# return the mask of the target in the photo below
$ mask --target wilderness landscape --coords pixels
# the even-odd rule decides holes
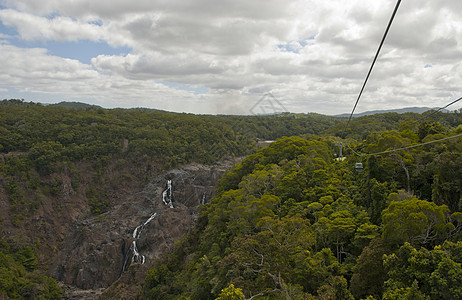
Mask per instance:
[[[317,114],[283,114],[246,116],[180,114],[148,109],[110,109],[73,103],[47,105],[11,99],[0,101],[0,294],[1,298],[174,299],[461,299],[462,206],[461,202],[462,160],[462,112],[384,113],[354,118],[344,132],[347,119]],[[354,170],[358,162],[364,168],[360,171]]]
[[[460,107],[462,72],[462,4],[461,0],[291,1],[194,0],[144,1],[104,0],[0,0],[0,125],[0,299],[328,299],[332,300],[355,299],[462,299],[462,111]]]

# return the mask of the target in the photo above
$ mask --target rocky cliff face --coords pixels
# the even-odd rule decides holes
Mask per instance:
[[[69,285],[77,286],[82,289],[95,289],[108,287],[129,269],[133,254],[132,243],[136,240],[136,248],[139,255],[143,256],[146,264],[166,253],[181,236],[189,231],[196,219],[197,209],[199,205],[210,200],[214,195],[217,182],[223,173],[234,164],[234,161],[228,161],[214,166],[207,166],[196,164],[191,164],[173,169],[154,178],[144,187],[139,190],[118,199],[108,212],[97,216],[93,216],[76,220],[63,237],[61,245],[51,261],[49,273],[52,277]],[[168,179],[172,182],[173,209],[162,201],[162,193],[166,190]],[[132,233],[139,226],[136,239]]]

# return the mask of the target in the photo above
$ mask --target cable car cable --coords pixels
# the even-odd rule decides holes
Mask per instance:
[[[399,6],[402,0],[398,0],[395,7],[393,12],[386,29],[374,58],[370,68],[363,84],[361,89],[349,118],[341,136],[343,139],[346,130],[350,122],[358,103],[362,94],[364,90],[371,73],[385,40],[390,28],[396,14]]]
[[[443,109],[444,109],[456,103],[461,100],[462,100],[462,97],[459,98],[455,100],[443,107],[441,107],[427,115],[426,115],[415,121],[413,121],[405,126],[405,127],[409,127],[414,124],[419,122],[435,114]],[[350,147],[349,148],[348,144],[343,144],[342,142],[342,146],[344,146],[348,148],[350,150],[356,155],[361,157],[364,156],[369,156],[378,154],[379,153],[367,154],[363,154],[359,153]],[[455,136],[453,137],[457,137],[459,136]]]
[[[455,100],[443,107],[441,107],[415,121],[414,121],[409,124],[405,126],[408,127],[416,123],[421,122],[421,121],[426,119],[440,111],[456,103],[461,100],[462,100],[462,97],[459,98]]]
[[[462,137],[462,133],[458,135],[452,136],[440,139],[427,142],[415,145],[413,145],[396,149],[389,150],[375,153],[369,154],[364,154],[361,156],[368,156],[384,154],[394,152],[400,151],[412,148],[420,147],[421,146],[430,144],[446,140],[453,139],[458,137]]]
[[[453,139],[458,137],[462,137],[462,134],[457,134],[459,135],[456,135],[440,139],[427,142],[415,145],[408,146],[396,149],[394,149],[373,153],[365,153],[361,154],[355,151],[347,145],[345,146],[357,155],[361,157],[377,155],[385,154],[404,150],[418,147],[442,141],[447,140]]]

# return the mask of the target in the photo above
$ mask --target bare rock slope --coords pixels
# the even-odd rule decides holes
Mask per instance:
[[[196,219],[198,206],[209,201],[214,196],[217,182],[224,172],[233,165],[235,161],[227,161],[214,166],[209,166],[197,164],[190,164],[173,169],[154,178],[141,190],[123,198],[107,212],[97,216],[93,216],[74,223],[69,232],[64,239],[62,247],[54,258],[49,270],[51,276],[67,285],[89,290],[95,290],[108,287],[130,269],[130,265],[135,262],[143,268],[155,259],[169,251],[175,242],[191,229]],[[169,179],[172,186],[172,208],[165,198]]]

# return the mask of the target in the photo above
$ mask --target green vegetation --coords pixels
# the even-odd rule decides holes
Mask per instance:
[[[40,273],[37,269],[37,256],[31,246],[19,247],[11,244],[4,239],[0,239],[0,298],[6,297],[12,299],[60,299],[63,293],[61,289],[57,284],[55,280]]]
[[[286,135],[298,135],[308,133],[318,134],[339,121],[335,118],[315,114],[301,115],[286,114],[262,117],[256,116],[200,116],[189,114],[177,114],[154,110],[138,109],[116,109],[108,110],[95,106],[84,105],[77,103],[62,103],[58,105],[48,106],[16,100],[2,100],[0,104],[0,153],[1,157],[0,174],[4,181],[5,189],[11,202],[11,210],[18,225],[38,208],[44,196],[60,197],[64,184],[56,174],[64,173],[71,176],[72,188],[86,195],[92,213],[99,214],[108,210],[111,205],[110,200],[111,191],[119,187],[121,182],[133,181],[134,172],[139,185],[157,171],[167,169],[183,163],[196,162],[211,164],[228,156],[243,156],[256,151],[258,139],[266,140],[273,139]],[[83,163],[91,163],[91,169],[87,170],[93,180],[85,185],[80,175]],[[131,168],[131,173],[120,173]]]
[[[43,174],[50,173],[58,161],[69,161],[103,159],[108,157],[148,155],[160,161],[168,167],[193,161],[208,163],[212,163],[228,155],[245,155],[255,150],[255,139],[271,140],[284,136],[298,135],[307,133],[318,134],[341,121],[336,118],[315,114],[283,114],[271,116],[205,116],[171,113],[156,110],[136,109],[114,109],[110,110],[89,106],[84,109],[77,109],[60,106],[43,106],[39,104],[27,103],[17,100],[2,100],[0,104],[0,151],[4,153],[15,152],[24,152],[32,159],[37,170]]]
[[[408,129],[412,130],[420,135],[423,128],[430,126],[437,130],[441,128],[456,127],[462,122],[462,109],[460,109],[449,113],[438,112],[432,111],[428,111],[422,114],[410,113],[406,113],[400,114],[391,112],[387,113],[365,116],[359,118],[355,118],[351,120],[350,124],[345,132],[345,137],[361,141],[365,139],[372,133],[380,133],[386,131],[395,130],[398,128],[402,131]],[[341,135],[346,124],[342,122],[329,128],[324,132],[327,134],[339,136]],[[423,135],[432,134],[430,130]]]
[[[0,190],[8,216],[0,218],[0,222],[5,228],[12,226],[25,234],[24,241],[36,240],[38,232],[27,233],[30,228],[30,220],[43,215],[44,205],[54,210],[57,222],[70,222],[61,216],[62,210],[73,204],[71,196],[78,195],[85,198],[89,214],[98,215],[110,209],[115,195],[123,193],[125,188],[142,186],[154,176],[165,170],[183,163],[196,162],[212,164],[228,156],[243,156],[256,152],[258,139],[267,140],[275,139],[284,135],[317,134],[341,120],[316,114],[300,115],[285,114],[272,116],[200,116],[142,109],[114,109],[110,110],[78,103],[64,103],[48,106],[16,100],[2,100],[0,104]],[[41,276],[36,269],[37,259],[29,261],[13,256],[24,250],[14,248],[11,253],[5,252],[8,257],[4,266],[1,283],[2,293],[11,298],[40,298],[41,292],[46,299],[45,288],[51,287],[51,279]],[[53,243],[42,247],[47,251],[60,246]],[[30,292],[24,287],[30,285]]]
[[[390,113],[353,119],[342,141],[344,120],[316,114],[283,114],[268,116],[200,116],[142,109],[108,109],[76,103],[48,106],[15,100],[0,100],[0,187],[6,196],[10,211],[7,220],[0,219],[2,225],[8,222],[19,228],[40,209],[44,200],[50,201],[58,216],[65,199],[72,192],[85,198],[89,214],[98,215],[110,209],[115,192],[129,186],[141,186],[155,175],[174,166],[191,162],[211,164],[230,156],[247,156],[244,160],[223,176],[219,183],[217,196],[209,204],[202,206],[196,227],[179,242],[173,253],[155,264],[147,274],[142,296],[147,299],[409,299],[459,299],[462,257],[462,139],[458,138],[378,155],[356,155],[381,152],[462,134],[462,112],[413,114]],[[0,297],[21,298],[60,298],[61,291],[53,280],[39,273],[35,246],[24,244],[16,247],[2,240],[0,252]],[[344,161],[335,160],[339,142],[346,143]],[[269,147],[258,150],[258,140],[276,140]],[[354,172],[355,162],[363,162],[363,172]],[[424,116],[424,122],[412,122]]]
[[[218,195],[208,204],[203,206],[195,229],[178,244],[174,252],[154,266],[147,275],[143,293],[145,299],[220,299],[228,295],[240,299],[236,291],[242,292],[245,298],[270,299],[458,299],[462,296],[459,282],[462,272],[461,200],[462,138],[450,139],[445,141],[383,154],[363,157],[364,171],[354,172],[354,164],[361,159],[348,149],[346,161],[334,160],[335,138],[308,135],[303,137],[285,137],[254,154],[250,155],[221,178]],[[357,153],[374,153],[413,145],[462,133],[462,129],[427,122],[378,133],[370,133],[363,142],[350,143],[349,147]]]

